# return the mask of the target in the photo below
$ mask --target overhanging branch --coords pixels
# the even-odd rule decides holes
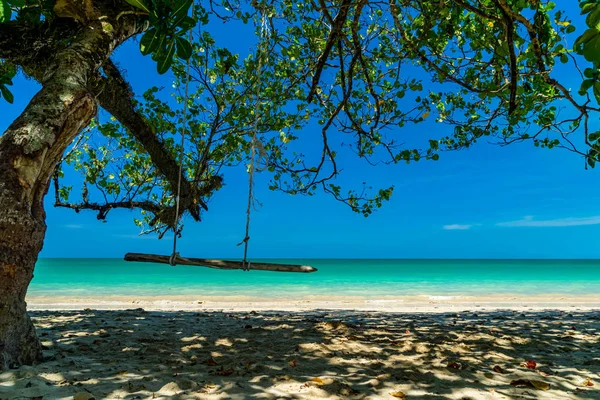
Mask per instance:
[[[128,86],[115,65],[109,61],[104,68],[107,78],[99,77],[97,84],[91,89],[99,102],[100,106],[111,114],[124,126],[130,131],[148,153],[154,165],[170,184],[173,189],[177,188],[179,176],[179,165],[172,155],[168,153],[164,146],[158,139],[153,129],[137,111]],[[196,221],[200,221],[200,214],[199,205],[206,210],[208,210],[206,203],[201,199],[202,193],[198,192],[190,182],[182,176],[181,187],[181,200],[182,210],[188,210]]]

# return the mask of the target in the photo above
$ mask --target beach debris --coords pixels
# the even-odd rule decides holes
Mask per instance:
[[[310,381],[315,383],[320,386],[326,383],[325,382],[323,379],[322,379],[318,377],[315,377],[310,380]]]
[[[536,361],[532,360],[529,360],[525,362],[520,365],[528,369],[532,369],[532,370],[536,369],[537,364]]]
[[[396,391],[398,392],[391,392],[390,395],[395,398],[404,399],[406,399],[407,398],[405,393],[400,391]]]
[[[447,363],[446,368],[460,370],[466,368],[460,363],[455,361],[451,361]]]
[[[500,374],[504,374],[505,372],[505,370],[501,367],[499,365],[495,365],[492,369],[492,371],[493,371]]]
[[[291,367],[297,367],[297,363],[298,364],[296,359],[294,359],[290,361],[289,360],[288,365]]]
[[[512,386],[519,387],[527,387],[534,388],[538,390],[542,390],[545,391],[550,389],[550,385],[547,383],[542,381],[525,379],[518,379],[510,382],[511,387]]]
[[[594,383],[592,382],[590,377],[587,377],[582,384],[582,386],[586,386],[589,387],[594,386]]]

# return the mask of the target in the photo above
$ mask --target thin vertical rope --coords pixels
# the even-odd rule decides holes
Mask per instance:
[[[173,250],[169,262],[171,266],[176,266],[176,260],[179,255],[177,251],[177,245],[179,218],[181,187],[182,177],[183,171],[184,155],[185,137],[187,121],[187,117],[189,94],[189,90],[191,58],[191,54],[187,61],[186,72],[186,78],[184,102],[181,133],[181,144],[179,166],[179,172],[177,190],[175,219],[173,225],[174,236],[173,241]],[[188,37],[191,45],[193,46],[193,38],[192,29],[190,29]],[[192,4],[192,18],[194,18],[194,4]]]
[[[257,82],[255,94],[254,124],[251,142],[251,151],[249,168],[248,199],[246,214],[245,236],[242,242],[244,243],[244,255],[242,265],[244,271],[248,271],[251,265],[247,260],[250,236],[249,236],[252,206],[254,202],[253,187],[254,183],[253,181],[256,161],[257,141],[257,135],[259,123],[260,105],[260,97],[262,86],[262,58],[264,50],[263,48],[266,41],[267,33],[266,17],[263,12],[261,22],[261,33],[257,57]]]

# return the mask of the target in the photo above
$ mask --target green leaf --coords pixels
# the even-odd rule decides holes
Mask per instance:
[[[5,98],[8,103],[12,104],[14,100],[14,97],[12,93],[8,89],[5,85],[1,85],[0,88],[0,92],[1,92],[3,97]]]
[[[583,15],[588,13],[594,9],[597,5],[592,3],[590,3],[583,5],[581,8],[581,14]]]
[[[196,21],[192,18],[188,16],[185,16],[177,25],[183,32],[187,31],[192,28],[196,25]]]
[[[131,5],[148,13],[150,12],[150,11],[147,5],[141,0],[124,0]]]
[[[192,53],[192,46],[189,41],[185,39],[180,37],[176,37],[177,49],[177,56],[182,59],[187,60],[191,57]]]
[[[596,30],[594,30],[597,34],[583,44],[582,47],[581,52],[587,61],[594,62],[600,61],[600,52],[599,54],[600,46],[600,36]]]
[[[592,168],[595,168],[595,164],[596,162],[593,158],[589,157],[587,157],[587,161],[588,165]]]
[[[158,73],[162,75],[168,71],[173,61],[173,57],[175,53],[175,41],[170,42],[172,43],[167,44],[166,50],[161,51],[157,56],[157,69]]]
[[[189,9],[193,2],[193,0],[180,0],[174,5],[172,14],[173,18],[173,25],[178,26],[188,15]]]
[[[596,81],[594,84],[593,89],[594,94],[596,98],[596,100],[600,105],[600,82]]]
[[[590,142],[594,142],[600,139],[600,131],[597,131],[588,135],[588,139]]]
[[[11,16],[11,10],[9,5],[7,1],[5,0],[0,0],[0,23],[5,22],[9,20]]]
[[[154,52],[158,47],[161,41],[161,36],[159,32],[155,28],[151,28],[143,35],[140,41],[140,50],[143,55],[146,55]]]
[[[567,62],[568,64],[568,56],[564,53],[563,52],[560,56],[560,60],[561,62],[566,64]]]
[[[587,42],[588,42],[597,36],[599,32],[595,29],[588,29],[575,41],[574,46],[575,50],[580,53],[584,50],[583,49]]]
[[[598,29],[600,24],[600,7],[597,6],[587,17],[586,19],[586,23],[590,28],[594,28]]]
[[[593,85],[594,81],[591,79],[587,79],[582,82],[579,92],[580,95],[585,95],[588,89]]]

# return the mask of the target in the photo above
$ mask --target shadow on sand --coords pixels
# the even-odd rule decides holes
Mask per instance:
[[[45,349],[45,363],[0,373],[0,399],[69,399],[77,393],[83,398],[110,399],[239,399],[366,398],[457,399],[600,399],[600,312],[570,313],[554,311],[519,313],[504,311],[452,314],[405,314],[350,312],[319,310],[308,312],[235,312],[152,312],[136,309],[120,311],[39,311],[31,313]],[[534,359],[536,368],[529,368],[523,363]],[[524,380],[517,388],[513,381]]]

